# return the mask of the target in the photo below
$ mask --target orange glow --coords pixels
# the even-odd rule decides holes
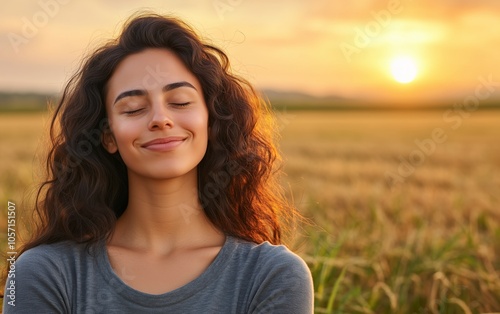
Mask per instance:
[[[415,61],[410,57],[404,56],[400,56],[393,59],[390,66],[391,72],[395,80],[400,83],[405,84],[409,83],[413,81],[417,75],[417,65]]]
[[[377,0],[340,4],[334,1],[290,1],[285,10],[279,2],[227,1],[225,6],[215,8],[210,0],[203,6],[188,5],[189,1],[172,4],[166,8],[162,0],[153,0],[147,3],[153,12],[174,14],[189,23],[207,40],[227,52],[237,73],[247,78],[259,88],[310,93],[318,96],[329,95],[378,101],[430,101],[438,99],[464,98],[475,90],[478,77],[492,75],[494,83],[500,81],[500,59],[496,56],[500,48],[500,38],[496,30],[500,29],[500,3],[484,0],[457,4],[449,2],[396,0]],[[6,34],[4,44],[0,50],[0,90],[60,91],[65,80],[75,69],[82,55],[120,29],[120,25],[134,12],[140,8],[134,2],[126,1],[118,6],[106,2],[89,1],[62,4],[52,11],[41,5],[12,2],[7,12],[0,13],[0,32]],[[417,72],[408,68],[397,75],[390,72],[391,57],[410,55],[416,64]],[[402,83],[410,80],[411,73],[417,76],[411,82]]]

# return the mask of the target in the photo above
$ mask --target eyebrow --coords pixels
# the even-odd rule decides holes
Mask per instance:
[[[127,97],[136,96],[143,96],[147,95],[147,91],[145,90],[135,89],[137,90],[131,90],[120,93],[115,99],[113,104],[114,104],[123,98]],[[189,87],[195,89],[193,90],[197,90],[192,84],[186,81],[179,81],[181,82],[176,82],[165,85],[162,89],[163,92],[167,92],[181,87]]]

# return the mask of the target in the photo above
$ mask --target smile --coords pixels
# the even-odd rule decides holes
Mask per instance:
[[[149,150],[162,152],[166,151],[170,151],[174,149],[185,141],[187,139],[184,137],[169,137],[165,138],[159,138],[145,143],[140,146]]]

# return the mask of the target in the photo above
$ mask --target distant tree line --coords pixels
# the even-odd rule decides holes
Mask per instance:
[[[15,92],[0,92],[0,111],[4,112],[7,111],[44,111],[48,109],[49,104],[53,104],[56,100],[56,95],[47,94],[39,93],[35,93],[27,92],[29,93]]]
[[[321,97],[316,97],[308,94],[295,92],[285,92],[270,90],[262,90],[261,94],[271,105],[274,110],[279,111],[314,110],[324,111],[325,110],[433,110],[446,110],[456,106],[461,101],[448,101],[436,103],[428,103],[400,104],[368,101],[361,99],[352,99],[333,96]],[[53,107],[58,102],[58,95],[56,94],[25,92],[0,92],[0,112],[19,111],[46,111],[50,106]],[[480,102],[478,109],[500,109],[500,99],[496,98],[492,98]]]

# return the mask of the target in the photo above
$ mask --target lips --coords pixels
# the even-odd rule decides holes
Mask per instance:
[[[141,147],[151,150],[156,151],[168,151],[173,149],[184,142],[186,138],[185,137],[175,136],[171,136],[173,137],[160,138],[149,141],[141,145]]]

